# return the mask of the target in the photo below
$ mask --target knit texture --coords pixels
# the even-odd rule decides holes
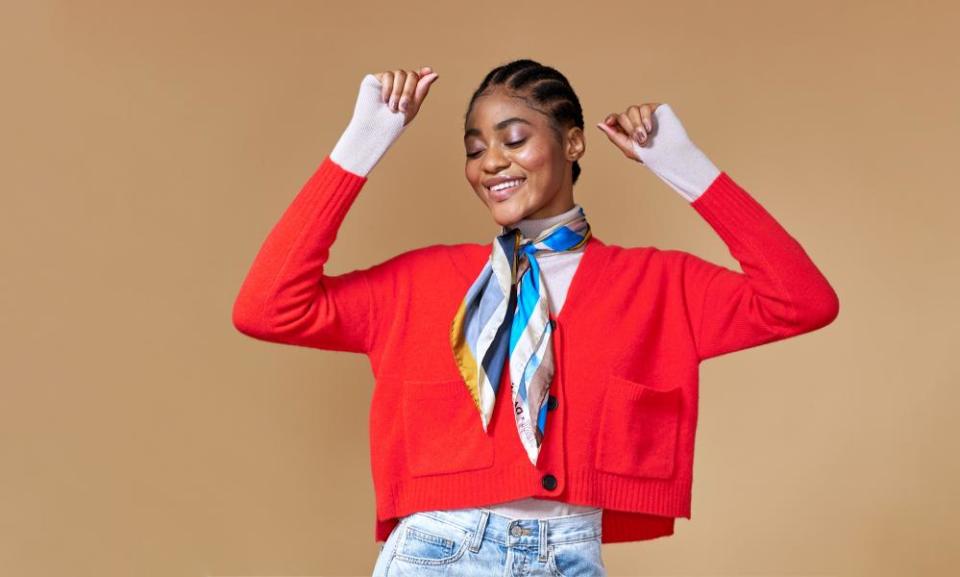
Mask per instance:
[[[359,176],[367,176],[378,163],[382,157],[405,130],[405,114],[400,111],[392,111],[386,103],[381,100],[382,83],[372,74],[366,74],[362,80],[355,103],[353,116],[329,155],[332,160],[345,169]]]
[[[672,534],[674,517],[691,518],[690,508],[700,361],[812,331],[832,322],[839,310],[838,296],[796,240],[724,171],[691,205],[717,233],[744,270],[739,273],[680,250],[608,245],[593,232],[571,281],[562,311],[554,316],[556,371],[551,391],[557,397],[537,466],[532,466],[518,441],[508,396],[501,394],[487,435],[476,420],[476,409],[450,355],[438,354],[448,348],[449,323],[465,292],[491,253],[491,243],[435,244],[407,251],[373,266],[331,276],[323,271],[341,222],[367,179],[338,166],[328,155],[268,234],[234,302],[233,323],[241,333],[266,341],[367,355],[376,382],[369,416],[371,464],[376,498],[375,539],[385,540],[401,515],[432,509],[472,507],[532,496],[603,508],[603,542],[633,541]],[[501,387],[510,388],[506,371]]]

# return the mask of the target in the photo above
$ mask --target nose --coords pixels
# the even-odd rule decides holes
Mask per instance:
[[[495,174],[499,172],[505,167],[509,165],[510,161],[499,147],[491,147],[484,155],[482,166],[487,173]]]

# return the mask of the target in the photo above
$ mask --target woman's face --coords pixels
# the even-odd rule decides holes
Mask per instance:
[[[525,101],[497,90],[477,98],[467,119],[464,143],[466,155],[465,176],[480,200],[487,206],[496,222],[502,226],[509,226],[525,218],[544,218],[562,213],[573,207],[572,174],[572,163],[581,157],[584,149],[583,131],[576,127],[563,131],[563,142],[559,141],[545,114],[528,106]],[[491,185],[519,178],[519,185],[514,184],[505,190],[491,190]]]

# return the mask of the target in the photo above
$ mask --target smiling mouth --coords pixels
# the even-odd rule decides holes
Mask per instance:
[[[500,202],[509,198],[520,188],[525,184],[526,180],[524,177],[516,184],[507,188],[502,188],[495,190],[487,188],[490,197],[494,200]]]

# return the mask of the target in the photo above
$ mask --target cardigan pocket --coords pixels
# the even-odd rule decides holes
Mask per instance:
[[[488,468],[494,464],[494,445],[492,436],[484,432],[479,412],[472,400],[462,378],[437,381],[404,380],[401,404],[405,452],[410,473],[413,477],[447,473],[451,473]]]
[[[594,464],[599,470],[631,476],[667,479],[673,476],[681,405],[681,390],[679,386],[668,389],[653,388],[612,374],[605,391],[599,424],[599,434]]]

